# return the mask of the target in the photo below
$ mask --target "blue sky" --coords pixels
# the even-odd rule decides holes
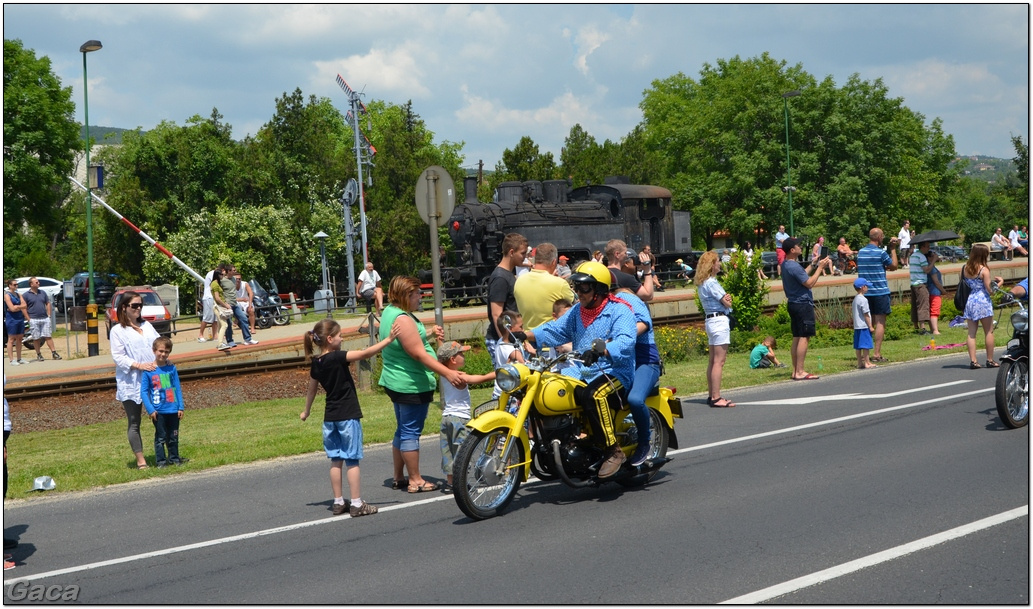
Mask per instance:
[[[54,71],[82,105],[82,58],[78,47],[88,39],[99,39],[105,48],[88,56],[90,121],[93,125],[148,129],[165,119],[181,125],[192,115],[208,116],[216,106],[238,138],[254,133],[273,116],[276,98],[299,87],[305,95],[328,96],[343,112],[348,101],[335,82],[338,73],[369,99],[403,104],[409,99],[437,140],[464,141],[465,167],[482,159],[489,169],[526,134],[557,157],[570,127],[579,122],[597,141],[621,139],[642,119],[638,105],[651,82],[681,72],[695,78],[704,64],[736,56],[752,58],[763,53],[801,67],[819,81],[829,75],[840,86],[855,72],[864,80],[882,78],[892,94],[930,121],[939,116],[961,155],[1015,156],[1010,137],[1020,135],[1029,142],[1029,14],[1027,5],[931,4],[569,5],[306,5],[4,4],[4,35],[51,59]]]

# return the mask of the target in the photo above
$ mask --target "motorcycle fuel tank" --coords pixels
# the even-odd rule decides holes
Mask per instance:
[[[556,374],[547,374],[542,381],[542,385],[539,391],[536,406],[539,412],[548,415],[559,415],[579,410],[574,398],[574,389],[579,386],[584,386],[584,383],[574,378]]]

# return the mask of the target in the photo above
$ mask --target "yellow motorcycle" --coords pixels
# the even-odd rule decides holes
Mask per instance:
[[[574,488],[593,486],[612,481],[627,487],[643,486],[650,481],[669,460],[666,456],[669,447],[678,448],[673,419],[683,417],[680,401],[673,397],[673,388],[657,386],[646,401],[650,415],[650,451],[647,460],[637,467],[625,462],[617,473],[603,480],[597,478],[598,469],[608,456],[595,438],[596,432],[580,406],[575,401],[575,390],[586,386],[586,382],[558,373],[563,366],[581,360],[581,354],[571,352],[557,355],[544,348],[524,364],[514,363],[498,368],[496,380],[503,392],[500,398],[478,406],[467,426],[471,431],[457,454],[453,467],[454,497],[462,512],[476,521],[498,516],[513,499],[520,485],[532,473],[542,481],[559,480]],[[626,455],[633,454],[637,446],[637,431],[626,402],[615,394],[610,398],[616,437]],[[606,344],[598,338],[591,348],[601,354]],[[506,407],[511,403],[519,403],[514,415]]]

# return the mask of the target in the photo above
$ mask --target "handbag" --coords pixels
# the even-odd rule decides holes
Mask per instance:
[[[964,271],[962,270],[959,283],[954,296],[954,307],[961,313],[963,313],[971,291],[971,288],[965,280]]]
[[[214,310],[217,316],[221,319],[225,321],[230,320],[233,315],[233,310],[216,304],[212,306],[214,306]]]
[[[734,313],[730,312],[727,314],[729,325],[729,330],[733,330],[736,329],[738,323]]]

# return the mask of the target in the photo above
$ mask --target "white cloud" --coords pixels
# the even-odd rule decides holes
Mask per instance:
[[[610,39],[610,35],[599,30],[594,26],[586,26],[579,29],[574,38],[576,49],[574,61],[575,67],[584,75],[588,76],[588,57],[604,43]]]
[[[383,50],[375,48],[366,53],[328,61],[314,61],[315,73],[312,80],[315,87],[324,88],[328,82],[334,82],[337,74],[341,75],[354,90],[360,91],[364,88],[375,92],[378,98],[389,98],[393,96],[400,96],[417,99],[430,97],[431,91],[428,85],[426,71],[420,66],[421,62],[433,64],[436,60],[434,52],[428,49],[415,49],[407,45],[391,50]]]

